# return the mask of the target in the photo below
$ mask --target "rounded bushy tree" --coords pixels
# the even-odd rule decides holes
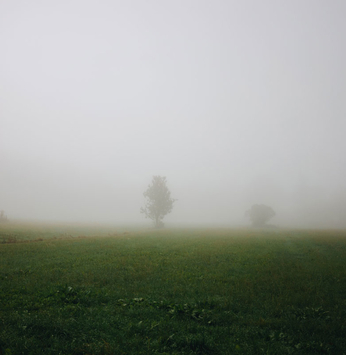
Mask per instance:
[[[253,227],[265,227],[266,223],[273,217],[275,216],[275,212],[274,211],[271,207],[261,204],[256,204],[251,207],[251,209],[246,212],[246,217],[247,215],[250,219],[252,223]]]

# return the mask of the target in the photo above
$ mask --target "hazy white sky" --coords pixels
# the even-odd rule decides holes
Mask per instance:
[[[143,203],[142,194],[154,174],[166,176],[173,196],[179,200],[167,221],[186,222],[207,221],[219,223],[243,223],[244,210],[254,203],[269,203],[287,223],[300,198],[299,189],[318,197],[320,205],[346,189],[346,0],[263,0],[231,1],[183,0],[84,1],[80,0],[38,1],[0,0],[0,207],[12,218],[24,218],[122,222],[143,220],[138,210]]]

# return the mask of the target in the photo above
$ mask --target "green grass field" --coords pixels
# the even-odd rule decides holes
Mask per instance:
[[[245,354],[346,354],[346,231],[335,231],[190,229],[148,230],[128,230],[124,228],[21,224],[3,223],[0,227],[0,354]]]

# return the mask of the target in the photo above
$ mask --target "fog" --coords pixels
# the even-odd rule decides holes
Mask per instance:
[[[0,206],[10,219],[124,223],[151,223],[138,212],[144,203],[143,193],[154,175],[166,176],[173,198],[177,198],[173,211],[163,220],[169,225],[184,224],[249,225],[244,213],[255,203],[270,205],[277,213],[270,223],[281,226],[346,228],[346,40],[346,1],[305,0],[281,1],[272,0],[218,1],[201,0],[175,1],[148,0],[118,1],[93,0],[29,1],[0,1]]]

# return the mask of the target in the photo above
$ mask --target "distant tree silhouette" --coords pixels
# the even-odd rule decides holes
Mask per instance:
[[[3,210],[1,211],[0,212],[0,222],[7,222],[8,220],[7,216],[5,215]]]
[[[165,216],[172,211],[173,205],[176,200],[171,198],[170,194],[171,194],[167,186],[167,182],[166,177],[158,176],[153,176],[151,185],[149,185],[147,190],[143,194],[147,200],[145,207],[140,209],[140,212],[144,214],[146,218],[152,219],[156,228],[161,228],[165,226],[162,220]]]
[[[270,207],[262,204],[256,204],[252,206],[250,210],[246,211],[246,216],[249,217],[252,223],[253,227],[264,227],[269,220],[276,215],[275,214],[274,210]]]

